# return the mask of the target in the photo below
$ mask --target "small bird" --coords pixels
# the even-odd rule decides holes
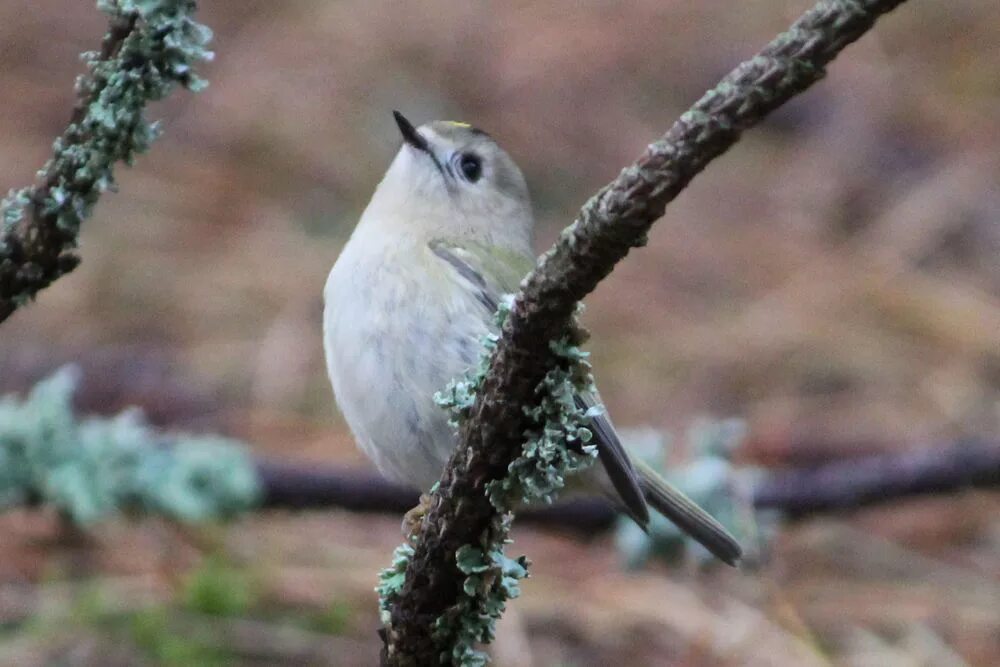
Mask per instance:
[[[483,335],[495,331],[494,314],[504,294],[514,292],[535,263],[532,247],[534,219],[525,179],[515,162],[488,134],[463,122],[437,121],[416,128],[399,111],[393,113],[404,141],[329,274],[324,291],[324,346],[329,375],[338,404],[359,446],[385,477],[427,492],[439,478],[456,445],[456,434],[432,396],[477,363]],[[649,504],[723,561],[734,566],[742,555],[740,545],[716,520],[642,462],[631,460],[608,417],[602,413],[591,421],[600,465],[585,473],[584,486],[606,496],[644,528],[649,521]],[[585,408],[599,403],[596,395],[582,394],[576,399]]]

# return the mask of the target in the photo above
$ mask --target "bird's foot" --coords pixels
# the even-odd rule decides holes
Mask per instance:
[[[421,494],[418,505],[406,512],[404,516],[401,528],[403,533],[409,541],[415,542],[420,530],[424,517],[430,509],[431,496],[427,494]]]

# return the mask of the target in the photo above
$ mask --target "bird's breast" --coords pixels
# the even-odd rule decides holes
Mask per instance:
[[[412,252],[362,252],[348,245],[330,273],[324,293],[324,341],[328,370],[337,402],[360,447],[388,477],[426,489],[437,479],[455,443],[444,411],[433,402],[433,394],[466,371],[477,360],[481,336],[488,331],[489,321],[476,299],[426,247],[411,248]]]

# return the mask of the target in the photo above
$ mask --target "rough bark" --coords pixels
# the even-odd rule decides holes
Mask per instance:
[[[212,33],[193,20],[196,0],[119,0],[97,4],[110,18],[110,26],[99,53],[83,55],[89,70],[76,81],[77,101],[65,131],[54,143],[53,156],[41,170],[36,185],[11,192],[3,204],[3,219],[0,223],[0,323],[34,298],[38,292],[79,265],[77,246],[80,227],[104,191],[114,188],[113,167],[119,162],[131,164],[136,154],[143,152],[157,135],[156,127],[143,116],[147,104],[166,96],[178,85],[197,91],[206,84],[193,70],[194,63],[212,57],[205,47]]]
[[[19,305],[18,295],[34,294],[77,267],[81,259],[76,251],[77,231],[59,226],[55,212],[43,213],[43,203],[49,196],[50,190],[58,185],[60,177],[67,178],[73,174],[62,174],[53,168],[41,175],[41,182],[30,190],[28,213],[17,226],[4,232],[1,240],[8,248],[9,255],[0,265],[0,323],[7,319]],[[139,16],[134,14],[127,17],[114,17],[102,44],[99,59],[107,60],[115,56],[128,36],[134,29]],[[67,127],[76,128],[80,126],[89,105],[99,92],[99,86],[93,85],[89,96],[78,98]],[[86,139],[73,129],[68,129],[65,138],[70,146]]]
[[[666,206],[710,161],[732,146],[743,132],[764,118],[767,114],[823,77],[825,66],[845,47],[870,29],[877,18],[901,4],[902,0],[825,0],[818,3],[755,56],[739,65],[690,109],[632,165],[586,203],[573,225],[567,229],[521,286],[471,417],[460,431],[460,445],[447,465],[408,567],[402,593],[392,607],[386,654],[389,665],[431,665],[440,663],[442,648],[432,635],[435,620],[455,601],[463,578],[455,563],[455,551],[464,544],[479,544],[488,537],[494,510],[483,492],[487,482],[505,476],[509,463],[519,454],[525,423],[522,407],[531,403],[534,390],[552,362],[547,343],[565,333],[576,303],[588,294],[632,248],[643,245],[650,226],[663,215]]]

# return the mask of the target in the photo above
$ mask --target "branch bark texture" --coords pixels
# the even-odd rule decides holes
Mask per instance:
[[[44,201],[51,196],[51,189],[57,186],[60,179],[72,175],[61,173],[52,162],[45,166],[40,174],[41,182],[23,194],[30,211],[26,218],[4,229],[1,241],[3,253],[0,263],[0,322],[4,321],[20,305],[60,276],[71,272],[81,261],[76,253],[76,231],[58,225],[56,211],[44,212]],[[103,41],[99,57],[104,62],[117,55],[124,41],[134,29],[137,15],[117,16],[112,19],[108,32]],[[90,101],[88,94],[79,98],[74,107],[68,127],[62,138],[64,145],[77,145],[82,139],[78,129],[86,114]],[[101,85],[92,80],[84,86],[92,92]]]
[[[55,141],[53,156],[40,172],[37,185],[12,192],[3,203],[3,220],[0,229],[0,323],[58,278],[73,270],[81,261],[76,251],[79,228],[103,192],[114,187],[112,168],[119,160],[131,165],[136,153],[143,152],[158,134],[157,126],[146,121],[144,110],[147,103],[163,98],[178,85],[197,91],[206,84],[194,72],[192,65],[213,55],[204,48],[212,32],[192,19],[197,3],[193,0],[99,0],[98,7],[110,15],[110,26],[99,53],[83,54],[90,71],[76,81],[78,99],[65,132]]]
[[[463,579],[454,556],[461,545],[489,543],[495,511],[485,495],[486,483],[506,476],[509,463],[519,455],[526,423],[523,407],[532,403],[535,389],[553,363],[549,342],[565,334],[575,308],[632,248],[644,245],[649,227],[663,215],[666,206],[709,162],[734,144],[742,132],[824,76],[824,68],[841,50],[869,30],[877,18],[901,4],[903,0],[822,0],[756,55],[738,66],[689,110],[633,164],[587,202],[574,222],[522,283],[469,420],[462,425],[459,446],[449,462],[426,515],[415,551],[410,559],[400,597],[392,604],[385,659],[390,665],[434,665],[442,661],[442,638],[433,636],[435,620],[456,601]]]

